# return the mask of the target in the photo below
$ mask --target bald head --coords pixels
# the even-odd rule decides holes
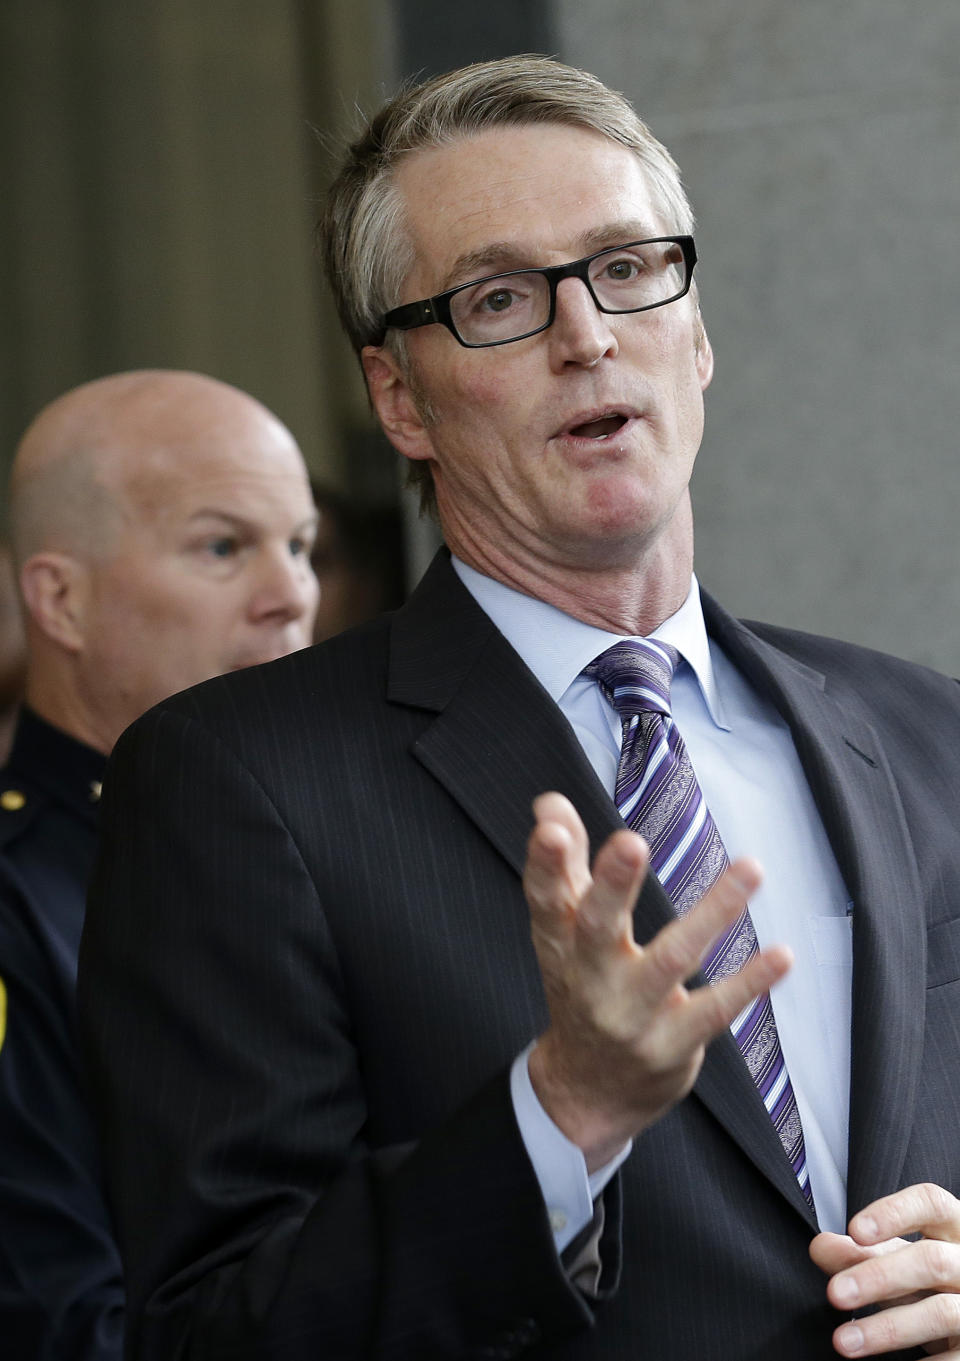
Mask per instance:
[[[16,455],[10,483],[10,533],[27,608],[30,655],[26,698],[44,717],[105,751],[124,727],[150,705],[176,691],[222,672],[282,655],[308,643],[318,590],[308,560],[316,519],[305,466],[292,435],[272,413],[250,396],[215,379],[182,371],[140,371],[103,378],[67,393],[42,411],[25,433]]]
[[[31,554],[44,550],[90,555],[108,553],[123,523],[137,513],[147,484],[178,476],[189,477],[197,459],[208,459],[240,433],[242,440],[255,440],[257,462],[273,449],[299,455],[291,435],[276,417],[248,394],[208,376],[181,371],[145,370],[108,376],[78,387],[56,399],[37,416],[23,436],[12,467],[9,491],[10,536],[16,561],[21,565]]]

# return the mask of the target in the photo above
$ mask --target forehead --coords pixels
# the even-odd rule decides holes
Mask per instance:
[[[177,437],[151,444],[128,470],[124,499],[129,516],[137,525],[152,524],[162,527],[179,523],[203,511],[241,516],[248,520],[265,521],[279,515],[299,521],[312,513],[312,500],[302,459],[288,431],[264,414],[264,420],[229,420],[200,424]]]
[[[437,291],[499,267],[499,258],[512,267],[560,262],[625,239],[621,232],[625,227],[628,236],[656,235],[665,230],[661,215],[657,212],[639,160],[631,149],[587,129],[548,124],[492,129],[447,145],[412,153],[397,170],[396,183],[403,198],[415,263],[404,285],[404,298]]]

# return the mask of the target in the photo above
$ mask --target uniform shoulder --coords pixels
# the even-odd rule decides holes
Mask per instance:
[[[4,767],[0,770],[0,852],[4,851],[33,825],[45,802],[45,797],[40,787],[18,770]]]

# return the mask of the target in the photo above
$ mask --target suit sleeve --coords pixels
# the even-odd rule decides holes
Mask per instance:
[[[123,1289],[120,1264],[104,1199],[97,1145],[79,1077],[70,992],[30,925],[23,888],[5,866],[0,869],[0,1011],[0,1332],[4,1361],[34,1361],[43,1357],[68,1357],[73,1361],[119,1361],[122,1353]]]
[[[191,717],[163,710],[149,713],[120,741],[105,781],[104,841],[93,883],[81,955],[80,1005],[127,1279],[131,1357],[146,1361],[180,1358],[375,1358],[380,1361],[520,1355],[537,1340],[557,1340],[590,1325],[592,1314],[558,1264],[541,1196],[515,1124],[506,1072],[413,1146],[372,1150],[366,1146],[362,1053],[325,915],[323,897],[273,803],[239,759]]]

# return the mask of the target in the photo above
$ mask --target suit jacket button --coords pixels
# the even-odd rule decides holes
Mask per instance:
[[[519,1321],[514,1331],[514,1335],[521,1346],[528,1347],[538,1342],[541,1336],[541,1330],[538,1323],[533,1318],[526,1318]]]
[[[478,1347],[474,1354],[476,1361],[511,1361],[540,1339],[541,1332],[540,1327],[534,1319],[522,1318],[506,1329],[489,1345]]]

